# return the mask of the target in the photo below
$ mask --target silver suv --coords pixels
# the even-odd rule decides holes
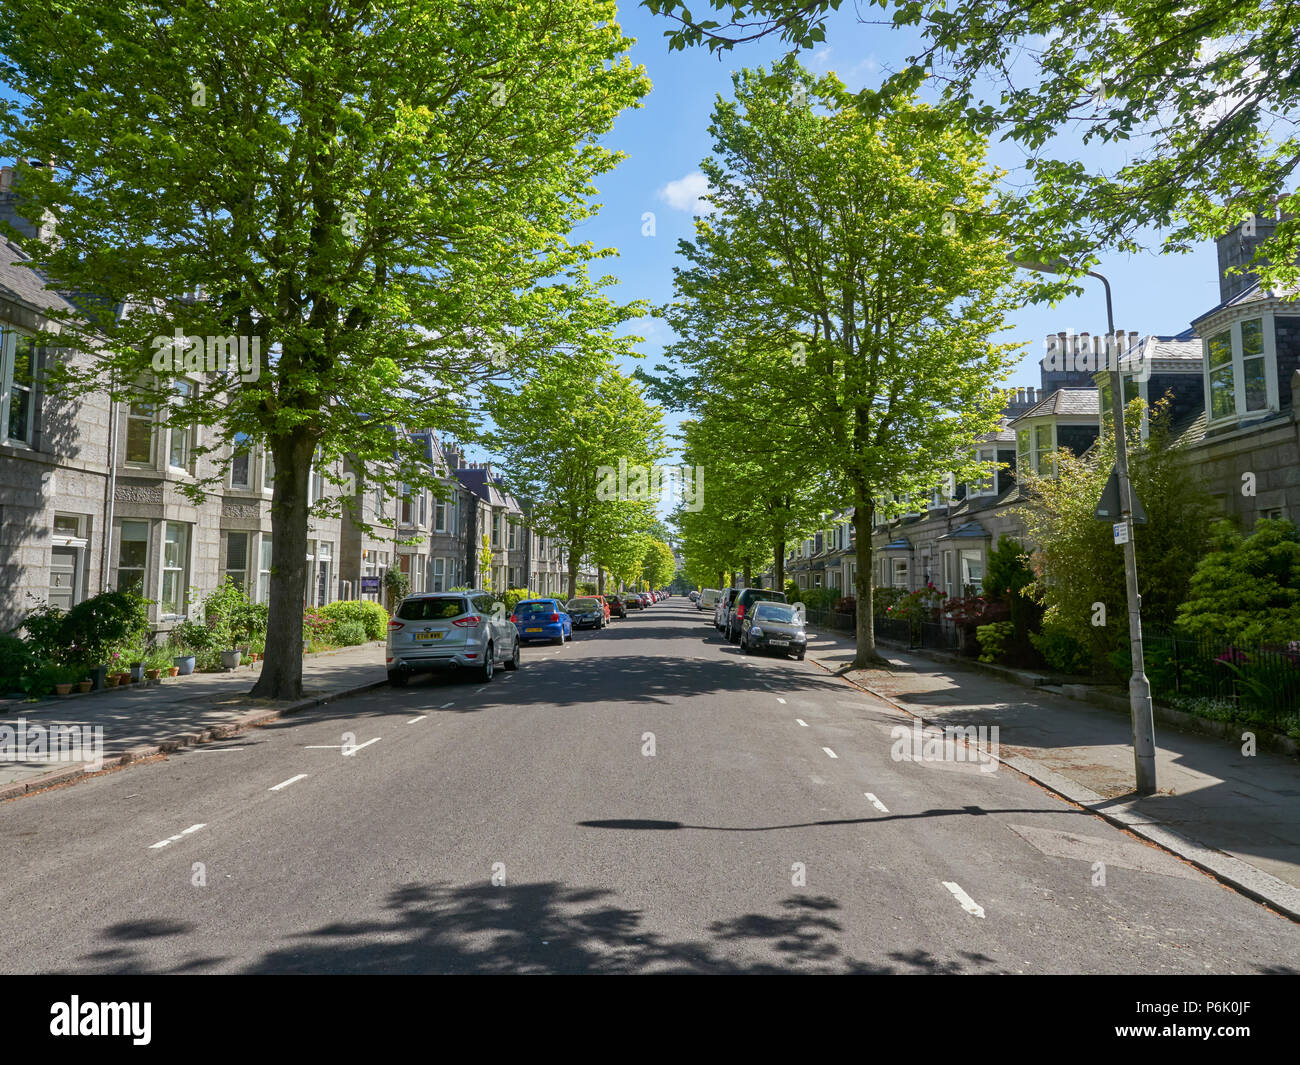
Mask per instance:
[[[492,679],[497,663],[509,670],[517,670],[520,660],[520,646],[517,632],[502,604],[484,590],[462,592],[411,594],[403,599],[388,627],[386,657],[389,683],[397,687],[404,686],[412,674],[445,669],[471,671],[485,682]]]

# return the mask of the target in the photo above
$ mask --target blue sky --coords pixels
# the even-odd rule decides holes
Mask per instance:
[[[618,249],[620,258],[603,262],[601,270],[620,277],[615,299],[646,299],[658,305],[671,299],[677,240],[692,236],[692,217],[684,183],[712,148],[706,127],[716,95],[730,96],[733,69],[770,64],[784,52],[780,46],[763,42],[741,46],[719,59],[701,48],[669,53],[663,33],[671,23],[629,4],[619,14],[625,34],[638,39],[630,55],[645,67],[653,86],[641,109],[622,114],[604,143],[625,152],[629,158],[599,182],[601,212],[582,226],[575,237]],[[1108,276],[1114,290],[1116,327],[1126,332],[1169,334],[1183,331],[1194,316],[1218,303],[1214,243],[1206,242],[1187,255],[1106,256],[1098,270]],[[824,46],[801,54],[801,62],[818,73],[831,69],[852,89],[877,86],[888,68],[900,67],[916,38],[907,31],[861,23],[850,4],[829,19]],[[1038,385],[1044,335],[1061,331],[1106,332],[1104,295],[1099,282],[1090,282],[1083,298],[1024,308],[1012,317],[1013,328],[997,339],[1027,343],[1026,354],[1008,386]],[[641,322],[636,331],[646,336],[640,365],[651,371],[669,334],[664,322]],[[1011,172],[1009,181],[1022,174],[1023,152],[1013,144],[993,144],[990,161]],[[642,214],[655,212],[655,236],[642,236]],[[864,18],[879,14],[879,9],[862,7]],[[1083,148],[1069,142],[1065,151],[1075,155]],[[1089,158],[1107,158],[1090,146]],[[670,414],[666,422],[675,429],[679,418]]]

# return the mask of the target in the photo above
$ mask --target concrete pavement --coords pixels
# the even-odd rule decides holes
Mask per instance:
[[[1300,765],[1295,758],[1263,750],[1243,755],[1241,739],[1230,741],[1181,731],[1156,723],[1158,795],[1137,797],[1129,716],[1035,688],[1026,688],[975,669],[965,670],[882,644],[879,652],[896,666],[893,670],[843,671],[853,658],[855,643],[837,634],[818,630],[808,652],[811,659],[863,688],[887,698],[909,712],[939,726],[999,725],[1004,757],[1009,764],[1075,802],[1173,851],[1300,920]]]
[[[24,917],[0,941],[0,972],[168,972],[993,972],[1295,973],[1300,927],[1001,766],[894,755],[892,733],[910,719],[812,663],[741,654],[679,598],[561,646],[527,649],[521,670],[489,683],[431,677],[318,706],[229,740],[185,748],[135,768],[0,805],[0,891]]]

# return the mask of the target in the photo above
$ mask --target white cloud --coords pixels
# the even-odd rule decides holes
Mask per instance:
[[[696,170],[679,179],[668,182],[658,193],[660,199],[676,210],[688,211],[697,215],[705,215],[710,213],[716,208],[701,198],[711,192],[706,176],[700,171]]]

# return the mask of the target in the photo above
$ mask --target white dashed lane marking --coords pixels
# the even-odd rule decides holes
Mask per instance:
[[[205,827],[205,824],[201,823],[191,826],[180,833],[151,845],[149,849],[161,849]]]
[[[797,718],[796,721],[800,726],[805,727],[809,727],[807,723],[803,720]]]
[[[348,747],[343,750],[343,756],[353,756],[359,751],[379,741],[382,737],[376,737],[362,744],[354,745]]]
[[[943,882],[943,886],[949,890],[966,912],[981,919],[985,917],[985,912],[956,882]]]
[[[426,719],[426,715],[421,715],[412,719],[411,719],[406,722],[408,725],[417,723]]]
[[[878,810],[884,813],[889,813],[888,809],[885,806],[873,793],[864,793],[869,802]]]
[[[274,791],[279,791],[295,783],[300,780],[305,779],[309,774],[299,774],[274,786],[271,787],[267,790]]]
[[[828,747],[823,747],[824,752],[833,759],[837,759],[838,757],[834,751]]]

